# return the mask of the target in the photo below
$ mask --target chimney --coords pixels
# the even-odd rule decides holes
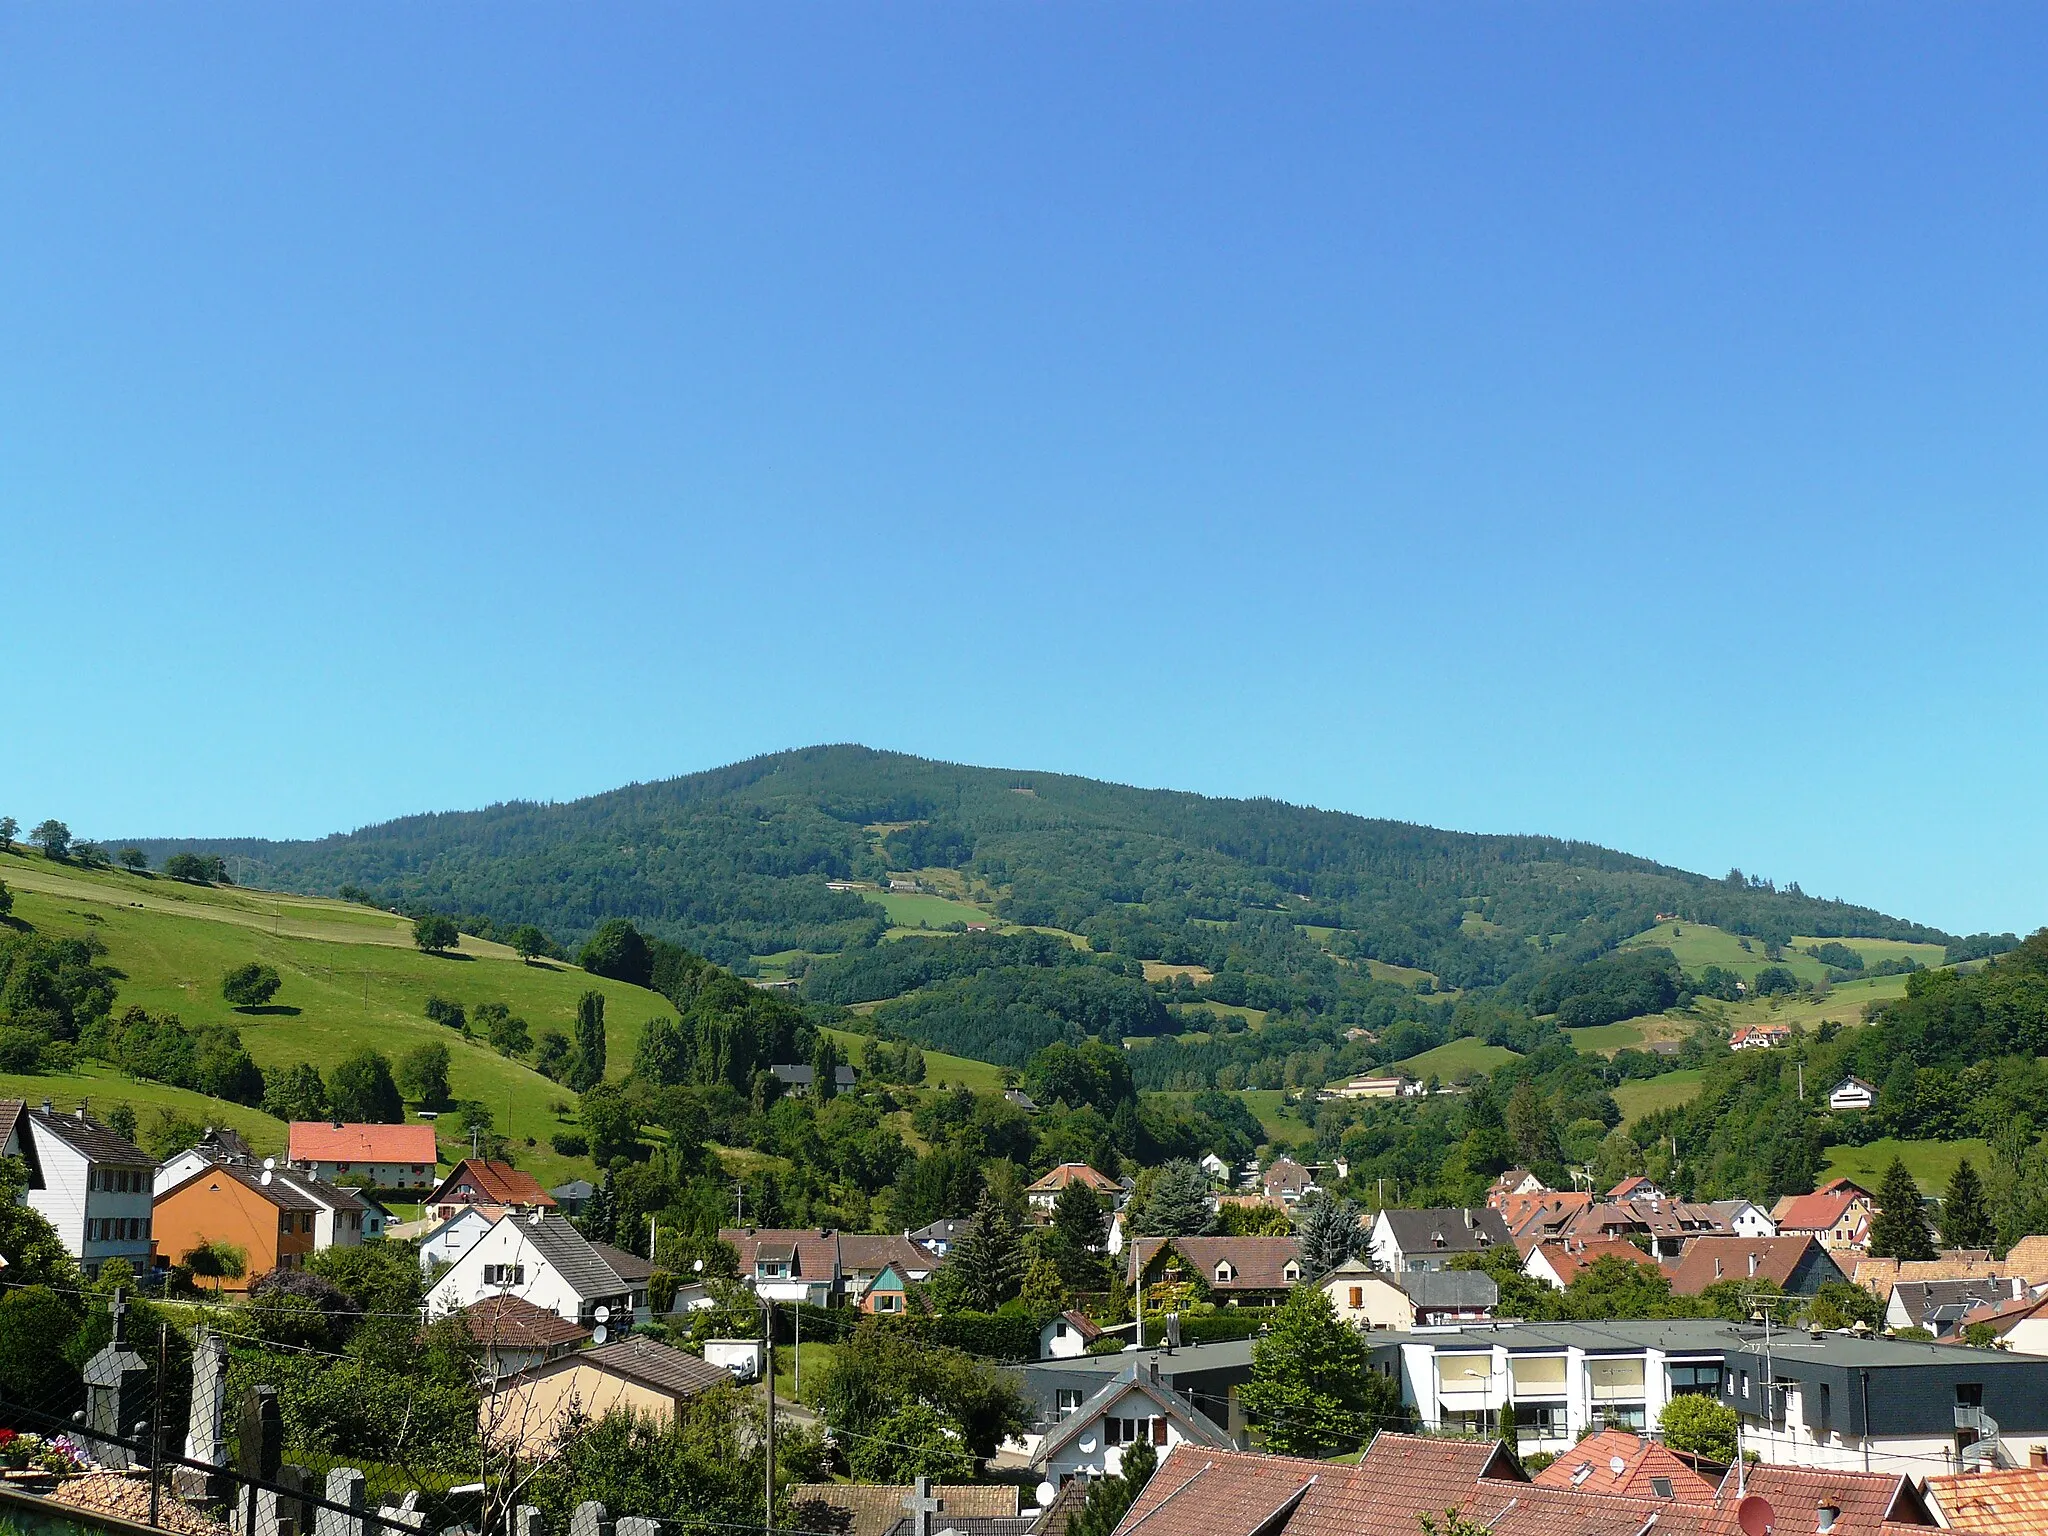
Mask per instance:
[[[1748,1270],[1749,1276],[1753,1278],[1757,1272],[1758,1262],[1756,1253],[1753,1250],[1748,1253]]]
[[[1820,1536],[1825,1536],[1834,1529],[1841,1513],[1839,1507],[1831,1503],[1823,1503],[1818,1507],[1816,1528]]]
[[[41,1103],[41,1111],[46,1115],[53,1114],[53,1105],[51,1099],[45,1097]]]
[[[1715,1280],[1718,1281],[1723,1277],[1723,1267],[1722,1260],[1716,1256],[1714,1263],[1714,1270]]]
[[[2035,1443],[2028,1446],[2028,1467],[2035,1469],[2048,1469],[2048,1445]]]

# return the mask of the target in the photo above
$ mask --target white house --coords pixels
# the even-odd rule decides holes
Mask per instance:
[[[1232,1180],[1234,1171],[1230,1164],[1213,1152],[1204,1154],[1197,1164],[1212,1182],[1228,1185]]]
[[[1446,1268],[1452,1258],[1465,1254],[1480,1254],[1498,1246],[1513,1246],[1513,1238],[1501,1213],[1495,1209],[1384,1209],[1376,1215],[1367,1241],[1368,1254],[1375,1268],[1390,1272]]]
[[[423,1273],[431,1279],[442,1267],[453,1264],[473,1247],[494,1226],[504,1213],[488,1206],[469,1206],[462,1208],[450,1217],[434,1225],[421,1237],[418,1251]]]
[[[1061,1485],[1073,1477],[1114,1475],[1120,1471],[1125,1446],[1149,1443],[1162,1461],[1173,1446],[1185,1443],[1214,1448],[1232,1447],[1230,1435],[1173,1388],[1159,1379],[1157,1361],[1125,1369],[1080,1405],[1067,1412],[1033,1443],[1008,1447],[1022,1450],[1043,1479]]]
[[[1735,1199],[1708,1202],[1726,1223],[1730,1235],[1750,1240],[1778,1236],[1778,1225],[1767,1210],[1745,1199]]]
[[[595,1330],[602,1325],[613,1334],[632,1325],[632,1288],[565,1219],[543,1212],[501,1217],[429,1290],[426,1303],[430,1317],[447,1315],[494,1296],[511,1295],[564,1319]]]
[[[321,1121],[290,1124],[287,1160],[335,1184],[359,1184],[378,1189],[431,1190],[437,1182],[438,1153],[433,1126],[416,1124],[361,1124]]]
[[[125,1259],[141,1274],[152,1268],[153,1160],[142,1150],[88,1116],[83,1107],[66,1114],[55,1113],[46,1099],[40,1109],[30,1110],[22,1100],[0,1101],[0,1151],[22,1157],[31,1175],[25,1203],[49,1220],[67,1249],[90,1274],[111,1258]]]
[[[1829,1091],[1827,1102],[1830,1109],[1836,1111],[1849,1111],[1868,1110],[1874,1106],[1877,1090],[1869,1083],[1850,1074]]]
[[[1090,1319],[1076,1311],[1066,1311],[1047,1321],[1040,1329],[1038,1359],[1043,1360],[1073,1358],[1086,1354],[1089,1345],[1103,1336],[1103,1330]]]

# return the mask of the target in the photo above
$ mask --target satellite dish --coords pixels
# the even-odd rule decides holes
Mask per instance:
[[[1626,1471],[1627,1461],[1618,1455],[1610,1458],[1609,1467],[1611,1473],[1618,1478]]]
[[[608,1329],[602,1322],[594,1327],[592,1334],[592,1340],[594,1344],[602,1345],[607,1341],[609,1334]]]
[[[1049,1481],[1041,1481],[1034,1491],[1036,1500],[1041,1508],[1047,1508],[1053,1503],[1057,1495],[1057,1488]]]
[[[1751,1495],[1743,1498],[1737,1508],[1738,1523],[1745,1536],[1771,1536],[1775,1523],[1775,1510],[1769,1501],[1761,1496]]]
[[[594,1315],[597,1322],[601,1324],[609,1322],[611,1315],[611,1309],[605,1305],[600,1305],[595,1308]]]

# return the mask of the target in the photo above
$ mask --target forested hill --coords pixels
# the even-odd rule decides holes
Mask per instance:
[[[181,850],[246,856],[262,884],[306,892],[359,894],[382,905],[484,916],[499,924],[534,923],[569,944],[616,916],[729,964],[785,950],[830,953],[874,943],[885,919],[860,893],[828,890],[827,880],[884,880],[892,870],[960,869],[1009,922],[1070,929],[1119,954],[1170,959],[1203,924],[1281,921],[1329,930],[1332,953],[1424,969],[1452,987],[1494,984],[1539,960],[1596,954],[1666,913],[1783,943],[1796,934],[1948,942],[1939,930],[1736,874],[1716,880],[1587,843],[1534,836],[1459,833],[1284,804],[1132,788],[1067,775],[952,765],[849,745],[770,754],[724,768],[557,804],[508,803],[477,811],[418,815],[307,843],[230,839],[136,840],[155,860]]]

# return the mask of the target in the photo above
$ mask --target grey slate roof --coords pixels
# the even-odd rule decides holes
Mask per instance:
[[[1997,1279],[1981,1278],[1895,1282],[1892,1296],[1903,1308],[1911,1326],[1927,1327],[1938,1333],[1949,1331],[1969,1310],[1986,1303],[1997,1304],[2013,1300],[2011,1282]]]
[[[537,1222],[529,1215],[512,1215],[502,1219],[520,1222],[522,1234],[535,1249],[583,1299],[590,1300],[627,1295],[632,1288],[567,1220],[552,1214],[542,1214]]]
[[[655,1267],[651,1262],[614,1245],[593,1240],[589,1246],[621,1279],[631,1284],[638,1284],[649,1279]]]
[[[1492,1209],[1389,1209],[1382,1212],[1403,1254],[1441,1253],[1445,1254],[1476,1253],[1494,1246],[1512,1245],[1513,1238],[1500,1212]]]
[[[1477,1308],[1492,1308],[1498,1304],[1499,1296],[1498,1286],[1493,1277],[1483,1272],[1452,1270],[1430,1271],[1405,1271],[1392,1277],[1420,1310]]]
[[[577,1363],[592,1366],[678,1397],[691,1396],[733,1379],[725,1369],[708,1363],[700,1357],[633,1333],[613,1342],[571,1356]]]
[[[810,1087],[814,1080],[814,1068],[807,1063],[772,1065],[769,1070],[788,1087]],[[835,1088],[842,1090],[855,1087],[857,1078],[856,1071],[852,1066],[843,1064],[837,1067],[835,1074]]]
[[[120,1165],[139,1165],[153,1168],[155,1161],[149,1154],[82,1112],[63,1114],[37,1109],[28,1111],[28,1118],[40,1134],[47,1134],[66,1143],[94,1163]]]

